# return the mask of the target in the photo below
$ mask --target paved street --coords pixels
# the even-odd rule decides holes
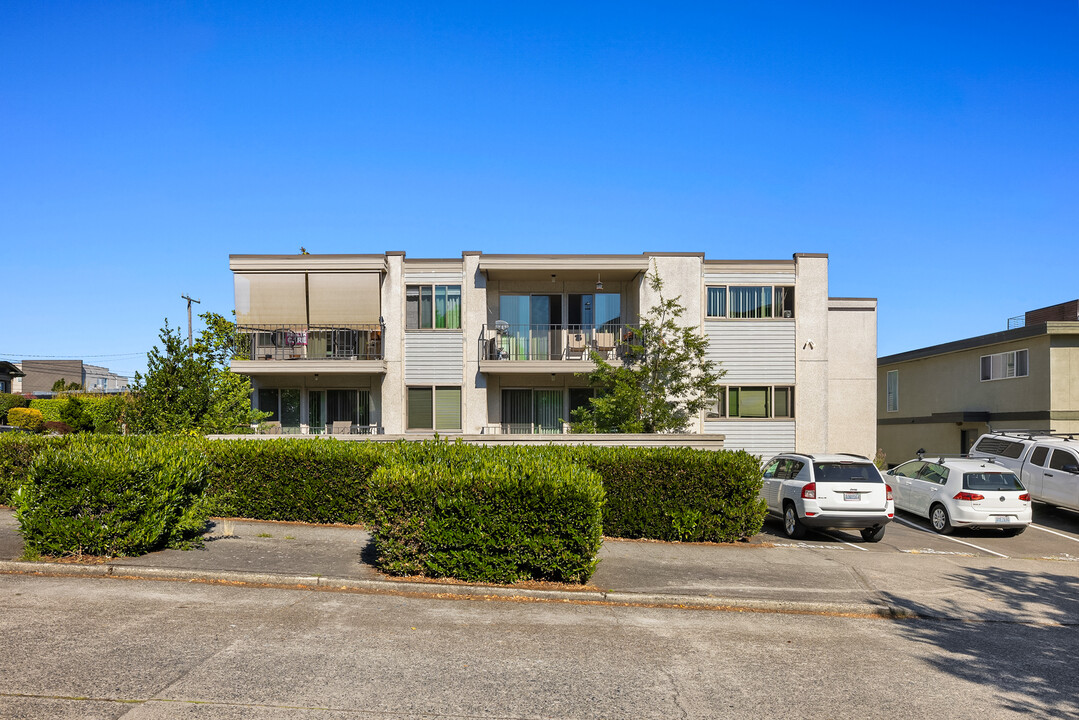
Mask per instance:
[[[163,552],[109,563],[111,574],[174,578],[170,581],[40,576],[31,572],[93,572],[105,569],[4,562],[0,586],[0,718],[469,718],[849,717],[1050,718],[1079,715],[1073,668],[1079,639],[1079,514],[1035,506],[1035,526],[1015,539],[990,531],[962,531],[952,538],[935,535],[922,520],[903,515],[879,544],[862,543],[857,535],[829,531],[792,543],[773,520],[752,543],[727,546],[606,540],[591,590],[560,597],[547,591],[513,588],[517,600],[492,599],[493,589],[391,582],[366,564],[367,534],[359,529],[231,521],[218,523],[204,550]],[[10,511],[0,512],[0,553],[17,558],[21,548]],[[914,614],[919,620],[871,617],[883,611]],[[713,609],[679,609],[682,603],[710,605]],[[307,590],[258,586],[304,584]],[[217,578],[246,585],[205,584]]]
[[[0,718],[430,718],[434,717],[543,718],[947,717],[952,718],[1061,717],[1079,714],[1073,664],[1079,645],[1076,627],[943,621],[904,621],[818,616],[463,600],[430,600],[378,595],[217,586],[188,583],[0,575]]]

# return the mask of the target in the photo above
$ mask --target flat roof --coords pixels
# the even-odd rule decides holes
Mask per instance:
[[[1079,322],[1050,322],[1036,324],[936,345],[878,358],[878,366],[909,361],[998,344],[1049,334],[1079,334]]]

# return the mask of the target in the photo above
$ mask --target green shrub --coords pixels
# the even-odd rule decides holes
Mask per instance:
[[[68,426],[71,432],[80,432],[93,431],[94,425],[93,418],[84,406],[83,402],[77,398],[73,397],[67,399],[60,409],[60,422]]]
[[[8,424],[12,426],[24,428],[33,432],[38,432],[43,431],[45,420],[41,412],[34,408],[11,408],[8,412]]]
[[[603,522],[605,535],[615,537],[694,541],[729,542],[754,535],[760,531],[767,510],[759,496],[761,486],[760,459],[743,451],[708,451],[683,448],[610,448],[582,447],[575,450],[574,457],[602,476],[607,496]]]
[[[27,480],[14,492],[13,502],[27,552],[58,556],[85,554],[111,556],[137,555],[167,547],[184,547],[199,539],[208,519],[204,492],[208,479],[207,460],[201,443],[173,437],[103,439],[76,435],[63,445],[47,446],[31,463]]]
[[[585,583],[595,570],[602,533],[603,485],[598,475],[580,466],[558,462],[526,448],[471,448],[460,444],[447,452],[449,462],[440,462],[438,457],[418,465],[398,460],[376,470],[369,480],[371,528],[378,567],[392,574],[420,574],[433,577],[452,577],[467,581],[508,583],[527,579]]]
[[[60,410],[67,403],[67,398],[60,398],[42,399],[36,398],[29,401],[31,402],[28,406],[41,412],[45,421],[54,422],[58,422],[62,421]]]
[[[274,439],[270,440],[229,440],[207,441],[206,446],[212,466],[212,479],[209,491],[214,514],[268,520],[283,520],[319,523],[357,523],[363,520],[367,478],[381,462],[382,448],[376,443],[330,441],[319,439]]]
[[[63,443],[63,438],[49,438],[39,435],[34,435],[23,433],[9,432],[0,434],[0,505],[10,505],[12,496],[17,488],[27,479],[30,464],[47,446],[56,445]]]
[[[29,399],[19,394],[5,393],[0,393],[0,424],[7,424],[7,412],[12,408],[21,408],[29,406]]]
[[[41,411],[46,421],[63,421],[75,428],[63,415],[66,407],[70,413],[73,401],[79,405],[81,417],[87,420],[80,420],[80,427],[102,434],[119,434],[122,429],[122,423],[131,401],[131,396],[127,394],[107,395],[92,393],[67,394],[63,397],[48,399],[32,399],[29,406]]]

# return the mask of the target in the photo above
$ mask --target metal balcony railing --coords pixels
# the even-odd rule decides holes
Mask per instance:
[[[487,424],[481,428],[481,434],[492,435],[521,434],[565,434],[570,432],[570,423],[560,423],[553,426],[534,423],[499,423],[497,424]]]
[[[480,358],[485,360],[534,361],[563,361],[588,360],[593,350],[605,360],[621,359],[634,339],[633,331],[637,325],[610,323],[598,326],[570,325],[546,325],[542,324],[514,325],[500,321],[491,325],[484,325],[480,339]]]
[[[242,360],[383,360],[383,326],[375,324],[359,325],[311,326],[247,325],[237,327],[237,343],[235,359]]]
[[[282,426],[280,422],[266,422],[250,427],[256,434],[275,435],[330,435],[334,436],[347,435],[382,435],[386,431],[382,426],[375,424],[354,424],[346,422],[333,422],[328,425],[313,425],[303,424],[292,426]]]

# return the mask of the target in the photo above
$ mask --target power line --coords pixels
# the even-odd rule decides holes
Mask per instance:
[[[5,353],[0,352],[0,357],[9,358],[35,358],[58,359],[104,358],[136,357],[148,354],[145,352],[141,352],[117,354],[88,355],[82,354],[52,355],[47,355],[9,352]]]

